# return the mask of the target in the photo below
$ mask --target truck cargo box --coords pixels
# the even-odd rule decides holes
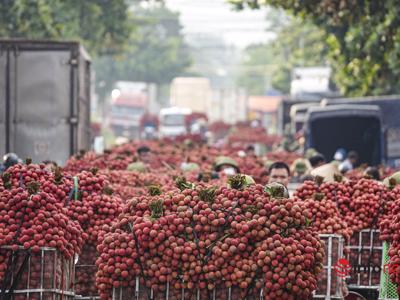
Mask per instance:
[[[361,163],[367,163],[370,165],[376,165],[384,161],[383,140],[384,140],[382,124],[382,117],[380,107],[371,105],[335,105],[326,107],[313,107],[309,108],[306,119],[305,127],[306,139],[306,148],[314,148],[325,156],[328,161],[332,160],[335,152],[339,148],[343,148],[349,151],[353,150],[358,152]]]
[[[77,42],[42,41],[19,39],[0,39],[0,154],[15,152],[22,158],[31,157],[35,163],[48,159],[53,160],[60,164],[64,163],[69,156],[82,149],[90,149],[90,70],[91,64],[89,56],[81,45]]]
[[[368,97],[346,98],[325,99],[321,101],[321,105],[325,106],[349,104],[354,105],[375,105],[379,107],[383,116],[382,121],[385,134],[385,148],[388,164],[394,166],[400,166],[400,95],[391,95],[387,96],[374,96]]]

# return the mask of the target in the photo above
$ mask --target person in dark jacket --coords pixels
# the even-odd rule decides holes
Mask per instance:
[[[378,168],[376,167],[369,167],[364,171],[364,175],[365,175],[375,180],[380,181],[380,173]]]
[[[309,162],[310,162],[312,168],[314,169],[325,164],[326,162],[326,160],[323,154],[318,153],[309,158]]]

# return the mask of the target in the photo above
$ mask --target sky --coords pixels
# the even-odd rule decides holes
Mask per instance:
[[[266,42],[275,36],[271,33],[266,32],[267,22],[267,9],[255,10],[234,11],[231,6],[223,0],[166,0],[167,6],[172,10],[180,12],[180,18],[181,22],[184,27],[183,32],[184,34],[193,36],[201,34],[209,34],[218,35],[229,45],[233,45],[239,48],[243,48],[253,43]]]

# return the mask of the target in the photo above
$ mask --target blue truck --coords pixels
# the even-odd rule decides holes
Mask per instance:
[[[357,151],[359,155],[360,163],[366,163],[369,165],[376,165],[385,162],[384,135],[383,119],[381,111],[379,107],[375,105],[335,105],[323,107],[309,107],[304,125],[306,141],[305,148],[314,148],[325,156],[327,160],[332,160],[335,152],[338,148],[343,148],[348,151],[352,150]]]

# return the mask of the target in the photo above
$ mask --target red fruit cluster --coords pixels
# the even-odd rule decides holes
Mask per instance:
[[[29,287],[30,290],[39,290],[43,289],[48,290],[55,290],[72,291],[73,285],[72,286],[71,274],[73,265],[73,261],[61,256],[53,249],[41,249],[41,252],[32,252],[15,287],[16,290],[25,290]],[[2,285],[7,281],[6,286],[7,288],[11,287],[12,283],[10,270],[8,270],[9,273],[4,274],[5,268],[9,262],[9,258],[13,255],[13,266],[15,271],[23,265],[25,258],[28,253],[22,249],[18,249],[16,252],[9,248],[5,249],[4,248],[0,250],[0,280],[3,280]],[[32,293],[28,295],[24,293],[19,294],[17,293],[11,298],[20,300],[29,299],[39,299],[39,292],[35,293]],[[14,278],[15,280],[15,274],[13,274]]]
[[[69,201],[67,213],[70,218],[78,222],[87,236],[85,240],[85,246],[82,250],[82,254],[79,258],[76,271],[77,291],[80,295],[95,295],[95,291],[94,278],[96,271],[94,264],[98,255],[96,249],[98,238],[102,231],[103,226],[111,224],[118,216],[122,211],[122,201],[119,197],[111,195],[113,191],[109,187],[109,183],[105,176],[93,170],[90,172],[84,171],[76,175],[77,181],[74,192],[77,192],[78,200],[75,196]]]
[[[12,250],[17,251],[21,246],[26,249],[31,249],[34,253],[40,251],[41,247],[50,247],[58,249],[67,259],[73,257],[75,253],[79,253],[85,236],[79,224],[69,219],[62,202],[58,200],[55,196],[60,197],[65,194],[62,189],[58,190],[55,183],[51,182],[46,182],[46,178],[53,179],[52,175],[45,174],[46,171],[41,167],[34,165],[24,166],[20,165],[16,165],[5,173],[2,180],[0,198],[0,246],[10,246]],[[18,173],[22,174],[21,187],[15,187],[16,183],[14,179]],[[43,189],[47,190],[50,192],[43,191]],[[56,192],[54,196],[52,191]]]
[[[349,214],[345,216],[347,223],[356,231],[369,228],[377,228],[379,217],[383,212],[383,205],[387,198],[387,191],[384,185],[374,180],[368,179],[362,179],[354,184],[351,199],[348,203],[342,203],[346,208],[354,214]]]
[[[79,259],[75,267],[75,292],[77,295],[88,296],[96,296],[98,292],[95,283],[95,273],[97,272],[97,268],[95,264],[98,255],[97,254],[96,245],[86,243],[82,248],[81,254],[79,255]]]
[[[310,227],[314,232],[322,234],[338,234],[343,236],[348,242],[352,234],[352,230],[348,225],[339,211],[337,207],[336,203],[329,199],[322,193],[315,193],[312,198],[309,198],[303,201],[304,206],[310,211],[312,215],[312,219]]]
[[[109,186],[109,183],[105,175],[98,174],[94,169],[90,172],[84,171],[76,175],[76,184],[72,193],[73,194],[67,205],[67,214],[72,219],[78,221],[84,231],[88,236],[85,242],[96,245],[99,232],[104,224],[111,224],[118,216],[122,211],[122,202],[120,198],[112,195],[113,191]]]
[[[102,174],[107,177],[110,183],[109,187],[110,186],[115,193],[120,196],[123,201],[125,202],[134,197],[137,197],[143,195],[147,195],[148,190],[148,186],[154,185],[161,186],[166,190],[173,186],[174,183],[171,176],[167,176],[166,174],[144,173],[140,173],[129,171],[114,170],[112,171],[101,171],[101,175]]]
[[[246,144],[257,142],[265,145],[271,147],[282,139],[278,135],[268,135],[266,131],[263,127],[259,127],[255,128],[248,126],[240,126],[228,136],[228,144],[233,144],[237,143]]]
[[[57,168],[51,172],[45,169],[45,165],[31,164],[28,159],[28,164],[18,164],[7,170],[2,176],[0,183],[0,192],[2,187],[5,188],[5,187],[9,188],[13,187],[16,188],[25,186],[34,181],[39,187],[41,191],[51,194],[59,203],[64,203],[72,187],[71,181],[69,177],[63,175],[60,168]]]
[[[399,232],[400,228],[400,186],[398,185],[387,191],[387,197],[385,201],[382,201],[382,207],[383,213],[379,220],[380,238],[383,241],[391,242],[400,240],[400,236]]]
[[[317,279],[315,275],[322,271],[322,267],[320,264],[323,260],[324,254],[321,241],[314,235],[307,231],[299,230],[293,236],[287,237],[283,237],[277,234],[265,240],[256,248],[257,258],[257,263],[265,277],[265,299],[308,299],[313,290],[317,288]]]
[[[158,195],[142,197],[130,201],[109,232],[100,237],[97,281],[101,299],[109,299],[113,288],[121,287],[135,287],[135,277],[141,277],[142,284],[157,291],[165,289],[168,282],[172,291],[200,289],[204,291],[230,287],[236,287],[241,298],[252,295],[259,295],[261,289],[264,289],[264,295],[275,295],[280,299],[308,299],[316,284],[316,276],[321,269],[323,254],[323,245],[315,234],[306,227],[311,214],[293,199],[271,199],[263,190],[262,185],[243,186],[243,177],[239,175],[233,178],[230,183],[235,189],[213,187],[200,185],[194,188],[188,188],[181,191],[175,190]],[[276,267],[280,271],[270,279],[269,275]],[[273,282],[273,287],[268,286],[266,282]],[[295,262],[297,266],[290,266]]]
[[[374,180],[364,178],[356,181],[325,183],[311,181],[307,181],[296,191],[295,196],[303,200],[310,198],[316,193],[322,193],[329,200],[333,201],[337,206],[341,215],[348,225],[353,231],[357,232],[363,229],[376,228],[380,219],[384,212],[384,205],[388,197],[388,192],[385,186]]]

